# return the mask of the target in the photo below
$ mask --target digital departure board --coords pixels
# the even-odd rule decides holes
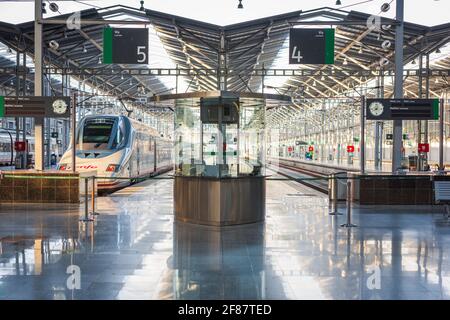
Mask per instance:
[[[439,99],[367,99],[366,104],[366,119],[371,120],[437,120],[439,117]]]
[[[30,96],[26,97],[6,96],[0,96],[0,117],[30,117],[67,118],[70,116],[70,97],[52,97]]]

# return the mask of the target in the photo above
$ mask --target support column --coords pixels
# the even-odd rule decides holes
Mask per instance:
[[[35,0],[35,18],[34,27],[35,33],[34,37],[35,49],[35,65],[34,88],[34,96],[42,96],[42,81],[43,73],[42,64],[43,60],[42,47],[42,24],[39,23],[42,18],[42,0]],[[43,152],[44,132],[43,128],[44,120],[43,118],[35,118],[35,168],[37,170],[44,170],[44,156]]]
[[[220,46],[218,54],[218,67],[217,82],[218,90],[227,90],[227,72],[228,70],[227,65],[228,67],[227,60],[227,46],[224,32],[222,31],[221,33]],[[224,74],[222,77],[222,72],[224,72]]]
[[[23,67],[23,83],[22,85],[23,89],[22,94],[23,96],[27,96],[27,84],[26,82],[27,78],[26,67],[26,53],[24,49],[22,56],[23,61],[22,65]],[[24,153],[23,152],[22,164],[22,168],[27,169],[28,165],[27,158],[28,160],[28,151],[29,153],[28,146],[27,146]],[[25,116],[22,119],[22,125],[23,129],[22,136],[22,141],[27,142],[26,133],[27,133],[26,128],[27,130],[26,124],[27,120]]]
[[[366,97],[362,95],[361,100],[361,105],[360,118],[361,116],[360,123],[360,131],[361,129],[360,136],[360,172],[361,174],[365,174],[365,113]]]
[[[396,19],[399,24],[396,26],[395,41],[395,73],[394,96],[397,100],[403,98],[403,50],[404,28],[404,0],[396,0]],[[392,172],[394,173],[401,167],[402,153],[402,120],[393,120],[393,145],[392,168]]]
[[[440,109],[439,122],[439,170],[445,170],[444,161],[444,127],[445,105],[445,101],[444,99],[440,99],[440,103],[439,105]]]

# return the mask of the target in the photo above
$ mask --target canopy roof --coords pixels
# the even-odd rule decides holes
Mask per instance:
[[[142,96],[144,87],[148,96],[166,93],[184,92],[218,90],[217,69],[226,70],[227,91],[240,91],[281,93],[308,98],[337,96],[369,81],[374,77],[371,71],[378,70],[380,59],[385,57],[389,62],[382,68],[393,71],[395,21],[383,18],[381,22],[391,24],[391,28],[383,28],[379,31],[370,31],[365,24],[370,15],[353,11],[348,12],[325,7],[308,11],[297,11],[226,26],[221,26],[150,10],[143,11],[125,6],[115,6],[101,9],[90,9],[81,11],[81,19],[92,23],[83,23],[81,30],[68,30],[65,23],[55,23],[67,19],[69,15],[54,16],[44,26],[44,54],[47,67],[85,70],[74,77],[100,89],[105,93],[126,97]],[[135,22],[138,27],[148,27],[150,31],[150,65],[101,65],[102,49],[102,32],[104,25],[98,22],[118,21],[108,24],[114,26]],[[287,60],[289,30],[294,26],[304,25],[313,26],[316,21],[326,21],[336,29],[335,66],[300,65],[296,66],[288,65]],[[404,64],[412,69],[417,69],[417,56],[430,54],[430,69],[450,70],[450,24],[429,27],[405,22],[405,39]],[[15,54],[8,52],[8,48],[27,53],[31,59],[34,53],[34,21],[15,25],[0,22],[0,41],[5,45],[0,47],[0,85],[15,88],[14,72],[2,68],[15,66]],[[140,75],[138,71],[133,75],[131,69],[168,69],[211,70],[200,77],[190,72],[180,76]],[[257,72],[262,69],[293,69],[309,72],[291,76],[266,76],[263,88],[262,79]],[[413,96],[418,93],[417,80],[407,81],[405,90]],[[431,84],[430,88],[433,93],[448,85],[445,77],[439,82]],[[51,79],[55,92],[60,92],[62,88],[55,79]],[[353,76],[351,71],[368,71],[367,76]],[[51,40],[58,41],[59,47],[56,51],[48,45]],[[383,48],[380,44],[386,40],[391,41],[391,47]],[[29,75],[28,80],[31,94],[33,77]],[[27,65],[32,73],[33,64],[28,60]],[[387,94],[393,90],[386,82]],[[435,53],[439,47],[441,53]],[[220,61],[221,54],[225,59]]]

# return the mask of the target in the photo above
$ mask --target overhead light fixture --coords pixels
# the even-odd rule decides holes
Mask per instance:
[[[12,79],[11,78],[10,85],[14,85],[14,83]]]
[[[98,64],[101,64],[102,62],[101,57],[99,57],[98,62]]]
[[[140,9],[139,10],[141,11],[145,11],[144,5],[144,1],[142,0],[140,2]]]
[[[341,1],[339,0],[337,0],[336,3],[336,5],[342,5]]]
[[[321,78],[322,81],[326,80],[325,79],[324,75],[322,75]]]
[[[314,87],[316,87],[316,81],[314,81],[313,84]]]
[[[124,78],[123,73],[121,76],[121,80],[125,79]]]
[[[347,65],[348,64],[347,59],[348,58],[344,58],[343,65]]]
[[[385,3],[380,7],[382,8],[380,8],[382,12],[386,12],[389,11],[390,7],[390,4],[389,3]]]
[[[51,3],[50,2],[49,7],[52,12],[58,12],[59,10],[59,8],[57,4],[55,3]]]
[[[362,45],[361,45],[358,51],[359,54],[362,54],[363,52],[363,50]]]
[[[131,78],[129,84],[132,85],[133,85],[133,82]]]
[[[82,48],[83,52],[83,53],[87,53],[87,49],[85,45],[83,45],[83,50]]]
[[[239,9],[243,9],[243,7],[242,0],[239,0],[239,3],[237,7]]]
[[[439,84],[439,79],[437,77],[435,80],[435,84]]]

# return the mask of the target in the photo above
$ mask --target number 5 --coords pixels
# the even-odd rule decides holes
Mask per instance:
[[[137,62],[140,63],[144,62],[146,59],[146,53],[143,51],[147,48],[144,46],[137,46],[137,54],[138,56]],[[140,59],[139,57],[140,55],[141,57]]]

